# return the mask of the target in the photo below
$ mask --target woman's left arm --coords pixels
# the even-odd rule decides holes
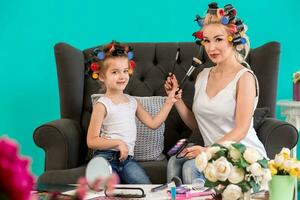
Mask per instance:
[[[226,141],[234,141],[238,142],[240,141],[247,135],[253,114],[253,108],[256,95],[256,85],[254,76],[249,72],[243,74],[239,80],[237,84],[236,93],[236,101],[235,120],[236,124],[234,128],[229,132],[222,137],[221,139],[216,142],[218,143],[222,143]]]

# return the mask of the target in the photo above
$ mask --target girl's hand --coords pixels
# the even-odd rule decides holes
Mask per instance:
[[[188,159],[193,159],[197,156],[203,151],[206,151],[206,147],[202,147],[202,146],[197,145],[195,146],[189,147],[184,149],[180,154],[180,156],[186,155],[183,157],[186,157]]]
[[[178,88],[177,88],[173,89],[173,90],[169,92],[168,96],[168,100],[169,98],[171,102],[174,103],[178,101],[182,98],[182,92],[181,88],[179,91]]]
[[[117,147],[117,148],[120,152],[120,156],[119,160],[122,161],[126,160],[126,159],[128,156],[128,152],[129,152],[127,144],[120,140],[120,143]]]
[[[169,75],[166,81],[165,80],[165,85],[164,85],[166,93],[167,93],[168,96],[169,94],[172,90],[176,88],[177,90],[178,86],[178,82],[174,74],[169,73]]]

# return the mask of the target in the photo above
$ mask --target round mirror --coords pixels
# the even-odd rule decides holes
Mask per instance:
[[[87,182],[91,189],[96,180],[105,180],[110,177],[112,173],[112,169],[111,166],[107,160],[105,158],[101,157],[93,157],[89,162],[87,166],[85,174]],[[102,184],[102,186],[100,186],[100,189],[104,189]]]

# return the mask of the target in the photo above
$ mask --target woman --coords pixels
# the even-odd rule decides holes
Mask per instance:
[[[219,9],[216,3],[211,3],[206,15],[203,19],[198,16],[195,20],[203,27],[194,35],[200,40],[196,43],[203,45],[210,59],[216,65],[211,68],[206,68],[198,74],[195,84],[195,91],[192,111],[186,106],[182,100],[176,102],[175,105],[178,112],[182,119],[189,128],[194,130],[199,128],[205,143],[205,147],[197,146],[186,148],[181,154],[186,156],[182,159],[171,157],[168,164],[167,175],[168,183],[173,176],[182,177],[185,184],[191,184],[195,179],[199,178],[203,179],[203,175],[196,169],[194,162],[195,157],[205,150],[207,146],[217,143],[221,144],[226,141],[233,141],[240,142],[249,147],[255,148],[266,158],[266,152],[263,145],[259,140],[253,127],[253,113],[257,105],[258,99],[258,85],[256,77],[250,69],[243,66],[241,63],[248,65],[244,60],[249,50],[249,42],[245,33],[245,28],[242,22],[235,17],[236,11],[230,4],[225,6],[224,9]],[[166,92],[169,93],[174,87],[178,87],[178,83],[174,75],[167,79],[165,86]]]

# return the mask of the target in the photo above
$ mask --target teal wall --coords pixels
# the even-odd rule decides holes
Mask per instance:
[[[17,0],[15,1],[0,1],[0,114],[0,134],[16,139],[21,145],[21,153],[32,157],[32,170],[37,175],[42,174],[43,168],[44,152],[34,145],[32,137],[33,130],[42,123],[59,118],[59,100],[53,47],[55,43],[63,41],[81,49],[108,42],[113,39],[130,42],[149,41],[153,42],[164,41],[193,41],[191,34],[199,28],[193,20],[196,14],[204,14],[209,0],[191,0],[187,1],[177,0],[163,0],[141,1],[136,0],[124,1],[117,0],[113,1],[89,0],[84,1],[76,0],[53,0],[49,1],[31,0],[25,1]],[[281,54],[278,92],[277,99],[288,99],[292,97],[291,76],[294,71],[300,70],[299,51],[299,18],[300,2],[296,0],[283,1],[277,0],[270,1],[254,0],[248,1],[234,0],[230,1],[219,1],[220,6],[231,2],[237,9],[239,15],[249,27],[248,34],[252,43],[252,47],[256,47],[266,42],[275,40],[281,43]],[[277,110],[278,119],[281,115]]]

